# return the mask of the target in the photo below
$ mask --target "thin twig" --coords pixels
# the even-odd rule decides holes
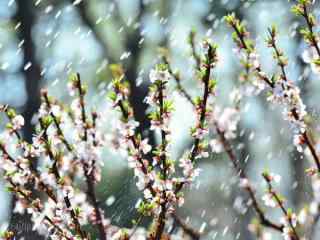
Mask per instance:
[[[177,223],[183,230],[186,233],[194,240],[199,240],[201,235],[201,233],[200,232],[196,230],[191,227],[184,221],[174,212],[173,214],[172,212],[172,216]]]
[[[162,196],[164,200],[161,204],[161,211],[159,215],[157,223],[157,227],[155,231],[155,240],[160,240],[164,230],[165,226],[165,221],[167,209],[167,197],[166,190],[165,188],[162,192]],[[166,152],[167,142],[166,138],[167,134],[162,127],[161,131],[161,151],[160,162],[162,162],[162,170],[163,180],[166,181],[168,176],[167,175],[168,165],[166,161],[167,159]],[[164,94],[163,92],[165,88],[166,83],[161,81],[157,87],[159,95],[159,100],[160,122],[161,126],[163,126],[164,122]]]
[[[292,220],[292,218],[289,214],[288,210],[284,207],[283,201],[279,198],[278,194],[274,191],[273,186],[272,186],[270,178],[265,174],[263,174],[263,178],[264,178],[268,186],[268,192],[272,195],[275,200],[286,218],[287,219],[291,229],[292,229],[294,236],[294,240],[298,240],[300,239],[298,234],[297,233],[296,229]]]
[[[311,41],[311,45],[315,48],[319,58],[320,58],[320,48],[319,48],[315,34],[313,30],[313,25],[309,18],[309,15],[306,3],[304,3],[303,6],[303,12],[302,16],[303,16],[307,24],[307,26],[310,32]]]
[[[269,29],[269,32],[270,38],[268,42],[273,49],[274,49],[275,55],[277,62],[280,67],[282,74],[282,79],[286,82],[288,82],[288,79],[287,74],[285,68],[286,65],[282,59],[283,55],[281,51],[277,46],[276,41],[275,30],[273,30]],[[312,155],[316,164],[318,170],[320,173],[320,160],[318,156],[314,146],[306,131],[299,131],[302,136]],[[297,112],[295,108],[294,108],[290,110],[290,111],[296,121],[301,121]],[[286,86],[282,83],[281,86],[283,91],[287,90]]]
[[[57,158],[52,151],[50,146],[49,139],[47,133],[47,128],[44,123],[42,118],[41,120],[41,117],[39,120],[41,128],[42,128],[43,132],[43,138],[45,142],[47,152],[50,158],[53,162],[52,168],[51,168],[58,184],[60,182],[61,178],[58,168],[58,160]],[[64,195],[64,201],[66,205],[67,208],[70,209],[70,214],[72,219],[75,226],[75,231],[76,229],[77,234],[79,234],[82,239],[86,239],[87,235],[86,232],[81,229],[81,226],[76,213],[74,209],[72,207],[71,202],[67,194],[65,197]]]
[[[255,195],[254,191],[250,185],[246,188],[245,188],[248,193],[251,200],[254,208],[260,220],[260,223],[265,226],[268,227],[272,228],[278,231],[282,231],[283,227],[283,225],[279,225],[275,223],[274,223],[266,217],[255,196]],[[238,163],[238,161],[229,141],[224,137],[224,133],[219,129],[216,123],[215,124],[215,128],[218,134],[226,152],[228,156],[234,167],[234,168],[241,178],[248,179],[245,173],[241,168]],[[189,95],[186,90],[182,87],[182,92],[184,92],[183,96],[187,96]],[[191,105],[195,108],[195,106],[194,102],[190,101],[189,101]],[[169,63],[168,66],[170,66]]]

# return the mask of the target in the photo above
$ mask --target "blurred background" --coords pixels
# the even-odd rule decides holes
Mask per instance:
[[[319,118],[319,84],[301,57],[305,46],[297,30],[302,22],[289,11],[293,2],[282,0],[137,0],[0,0],[0,103],[16,107],[26,118],[26,126],[23,133],[26,139],[30,141],[33,133],[32,118],[40,104],[39,89],[47,86],[50,94],[68,102],[68,94],[66,87],[68,76],[71,72],[80,72],[82,79],[90,86],[89,94],[86,100],[92,106],[99,108],[105,106],[107,87],[111,79],[108,65],[112,63],[121,63],[126,71],[126,77],[131,83],[131,103],[134,109],[136,118],[140,123],[139,131],[154,140],[154,136],[147,131],[150,125],[145,113],[147,107],[143,102],[149,85],[148,72],[158,61],[159,46],[168,49],[173,69],[179,69],[183,80],[182,84],[193,97],[201,93],[194,78],[194,63],[187,40],[190,30],[196,30],[196,48],[200,48],[201,40],[206,37],[210,38],[219,45],[219,63],[215,75],[218,81],[217,96],[216,102],[224,107],[230,105],[229,94],[239,84],[238,77],[241,70],[241,66],[233,50],[235,46],[232,41],[231,32],[223,20],[223,16],[234,11],[238,17],[247,21],[252,37],[256,39],[262,65],[267,72],[276,70],[270,49],[266,48],[265,39],[268,27],[275,23],[279,30],[279,44],[289,58],[288,75],[301,89],[302,98],[315,119]],[[234,143],[238,156],[258,191],[259,200],[263,190],[261,172],[266,169],[283,176],[279,190],[288,200],[288,205],[294,209],[300,209],[305,201],[310,200],[310,186],[303,170],[308,166],[302,155],[296,151],[292,144],[292,137],[287,123],[282,119],[281,110],[270,106],[263,95],[244,98],[238,137]],[[208,158],[197,162],[203,173],[186,193],[186,203],[179,211],[179,215],[188,221],[193,226],[204,231],[204,239],[253,239],[246,227],[254,215],[252,209],[246,209],[247,196],[239,191],[233,171],[226,156],[213,154]],[[136,189],[132,173],[127,167],[126,160],[118,153],[110,150],[105,156],[105,166],[103,180],[99,185],[97,191],[109,218],[118,225],[130,227],[132,218],[137,216],[135,205],[140,196]],[[193,124],[193,110],[186,100],[174,93],[175,110],[172,122],[173,157],[178,158],[190,144],[189,129]],[[15,224],[21,220],[19,216],[12,214],[12,201],[3,183],[0,192],[0,225]],[[276,220],[280,212],[269,210],[270,216]],[[110,113],[107,118],[112,122],[115,117]],[[318,19],[319,11],[315,5],[315,13]],[[0,128],[4,127],[1,115]]]

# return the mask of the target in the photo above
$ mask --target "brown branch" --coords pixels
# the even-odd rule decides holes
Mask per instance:
[[[119,107],[124,119],[125,122],[129,121],[129,112],[125,109],[124,104],[122,100],[120,100],[117,104]],[[137,161],[141,164],[141,168],[144,174],[147,175],[148,173],[148,169],[144,162],[142,157],[139,153]],[[130,136],[129,139],[133,145],[136,150],[139,150],[139,144],[137,140],[136,139],[135,134],[134,136]],[[154,184],[151,182],[149,182],[147,186],[153,196],[157,195],[156,194],[156,193],[152,186]],[[125,97],[124,95],[123,97]]]
[[[256,198],[254,191],[250,185],[249,183],[245,188],[245,189],[248,193],[250,198],[252,201],[253,206],[259,218],[261,224],[267,227],[269,227],[281,232],[282,232],[283,228],[283,225],[281,225],[274,223],[266,217]],[[225,137],[224,134],[219,128],[216,122],[215,123],[215,128],[219,136],[225,150],[229,158],[229,159],[232,163],[234,168],[241,179],[248,179],[245,172],[241,168],[236,157],[235,153],[234,153],[230,143],[229,142]]]
[[[292,229],[294,236],[293,240],[298,240],[300,239],[297,233],[291,217],[289,214],[289,213],[285,207],[284,206],[283,202],[278,195],[274,190],[270,179],[267,174],[262,174],[262,175],[268,186],[268,191],[273,197],[276,201],[281,210],[287,219],[289,223],[291,229]]]
[[[313,30],[313,24],[310,20],[308,11],[306,3],[304,3],[303,6],[303,11],[302,15],[304,18],[307,24],[308,29],[310,33],[311,41],[311,45],[315,48],[319,58],[320,58],[320,48],[319,48],[315,34]]]
[[[46,146],[46,150],[50,158],[53,162],[52,168],[51,168],[58,184],[60,182],[61,178],[58,168],[58,161],[57,157],[53,153],[49,144],[49,139],[47,133],[47,128],[44,123],[43,119],[39,119],[40,125],[43,131],[43,136]],[[87,235],[86,232],[81,229],[81,226],[76,214],[75,210],[72,207],[71,202],[67,194],[65,197],[64,195],[64,201],[67,208],[70,209],[70,214],[72,219],[75,226],[75,231],[79,234],[82,239],[86,239]]]
[[[201,233],[191,227],[184,221],[174,212],[173,214],[172,212],[172,216],[178,225],[182,228],[184,232],[190,236],[193,240],[199,240],[201,235]]]
[[[205,122],[205,118],[207,111],[207,103],[210,91],[209,85],[211,70],[211,63],[214,59],[217,56],[214,56],[212,52],[213,50],[211,45],[209,43],[209,46],[207,54],[208,62],[210,62],[205,65],[205,70],[201,80],[204,85],[203,97],[202,98],[201,105],[201,109],[199,123],[200,126],[197,127],[203,127],[203,126]],[[198,154],[200,144],[200,140],[201,139],[197,138],[195,140],[189,157],[192,163],[194,163],[197,152]],[[180,192],[184,186],[185,182],[181,182],[181,183],[177,185],[175,192],[176,193]]]
[[[167,196],[165,188],[162,192],[162,196],[164,200],[161,204],[161,211],[158,218],[157,227],[155,233],[155,240],[160,240],[163,233],[165,227],[165,223],[167,208]],[[166,138],[167,134],[162,128],[161,131],[161,151],[160,162],[162,162],[162,170],[163,180],[166,181],[167,177],[168,164],[166,163],[167,157],[165,153],[167,145],[167,140]],[[161,81],[158,86],[157,84],[157,90],[159,94],[159,99],[160,123],[162,127],[164,123],[164,94],[163,92],[165,88],[166,83]]]
[[[286,63],[284,63],[282,59],[283,55],[283,53],[279,49],[276,44],[276,34],[275,30],[269,29],[269,32],[270,38],[268,41],[269,45],[273,48],[275,53],[275,57],[280,68],[282,73],[282,77],[285,82],[288,82],[288,79],[287,74],[285,69]],[[306,131],[302,132],[300,131],[301,134],[313,157],[317,167],[317,168],[320,173],[320,160],[318,156],[314,146]],[[301,121],[297,112],[295,108],[294,108],[290,110],[290,111],[296,121]],[[283,84],[281,84],[282,90],[284,91],[288,88]]]
[[[106,240],[106,234],[105,229],[103,224],[103,220],[97,199],[95,191],[95,183],[93,179],[93,171],[91,171],[92,174],[89,173],[89,167],[85,162],[83,163],[84,167],[84,172],[86,179],[88,195],[93,205],[95,213],[97,220],[97,225],[99,233],[99,238],[102,240]],[[81,112],[82,122],[84,129],[84,133],[83,140],[87,142],[88,136],[88,125],[85,106],[84,98],[85,94],[79,73],[77,73],[77,80],[78,85],[77,85],[80,101]],[[95,162],[93,162],[93,167],[95,167]]]
[[[231,26],[234,30],[241,43],[241,45],[240,47],[244,49],[246,51],[247,55],[248,59],[252,50],[247,43],[245,39],[245,35],[248,33],[244,33],[240,32],[236,23],[230,23]],[[274,84],[269,78],[265,76],[260,74],[262,71],[260,66],[258,66],[253,69],[258,73],[258,76],[268,85],[272,88],[274,87]],[[237,21],[239,21],[238,19]]]
[[[56,203],[57,203],[57,197],[54,195],[53,190],[50,186],[46,185],[45,183],[41,181],[39,173],[35,171],[30,167],[31,175],[30,177],[34,179],[32,180],[38,180],[39,187],[40,189],[38,190],[44,190],[44,191],[48,196],[50,198]],[[20,162],[18,165],[17,163],[18,161],[13,158],[8,152],[5,147],[4,144],[0,143],[0,149],[3,153],[8,159],[10,161],[16,165],[20,171],[24,172],[25,170],[25,169],[21,167]]]
[[[92,204],[94,209],[97,222],[97,227],[99,232],[99,236],[101,240],[106,240],[106,234],[105,229],[103,223],[103,218],[100,210],[99,205],[95,191],[95,183],[93,180],[93,175],[89,174],[88,167],[84,163],[84,169],[85,179],[87,186],[87,195],[90,200]],[[83,140],[87,142],[88,130],[87,118],[86,114],[84,98],[85,94],[81,81],[80,75],[81,74],[77,73],[76,77],[78,93],[79,93],[81,111],[81,115],[84,129],[84,133]],[[51,103],[47,94],[47,91],[42,91],[42,94],[48,107],[50,112],[50,116],[53,118],[53,122],[62,141],[66,147],[69,152],[75,156],[76,154],[73,147],[71,145],[66,139],[60,126],[60,124],[57,118],[50,109],[51,109]]]
[[[13,180],[9,179],[8,180],[8,181],[13,187],[16,195],[18,193],[22,195],[23,198],[29,202],[29,204],[33,204],[31,203],[34,202],[34,199],[31,198],[29,194],[25,193],[22,189],[20,189],[18,185],[11,181]],[[54,221],[47,216],[46,214],[44,217],[45,221],[46,220],[51,224],[53,228],[54,228],[65,238],[69,240],[71,240],[74,238],[69,238],[69,237],[65,235],[64,231],[58,226],[54,223]],[[39,205],[34,204],[33,207],[35,207],[38,212],[41,213],[42,211],[42,210]]]
[[[265,226],[268,227],[272,228],[278,231],[282,231],[283,227],[283,225],[279,225],[275,223],[274,223],[266,217],[255,196],[254,190],[253,190],[251,186],[247,186],[249,187],[245,188],[248,193],[251,200],[252,200],[253,206],[260,220],[260,223]],[[238,163],[238,161],[229,141],[224,137],[224,133],[220,130],[215,121],[215,128],[218,134],[226,152],[228,156],[234,167],[234,168],[241,178],[248,179],[245,173],[241,168]],[[185,96],[189,94],[187,92],[183,87],[181,91],[187,94],[182,94]],[[189,101],[194,108],[196,106],[195,105],[193,101]],[[178,81],[176,79],[176,83],[179,82],[179,78]],[[169,67],[168,61],[164,62],[167,63]]]

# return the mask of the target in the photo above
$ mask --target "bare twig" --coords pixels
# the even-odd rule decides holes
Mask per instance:
[[[183,230],[186,234],[187,234],[194,240],[198,240],[200,239],[201,233],[191,227],[184,221],[174,212],[173,214],[172,212],[172,216],[177,223]]]
[[[293,240],[298,240],[300,239],[298,235],[292,219],[291,214],[289,214],[288,210],[285,208],[283,202],[273,188],[271,181],[267,174],[263,174],[263,177],[266,182],[268,186],[268,191],[273,197],[273,198],[277,203],[287,220],[293,233]]]

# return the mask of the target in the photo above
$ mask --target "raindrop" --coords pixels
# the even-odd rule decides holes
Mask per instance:
[[[110,3],[109,12],[113,12],[115,9],[115,3],[112,3],[111,5]]]
[[[230,227],[226,226],[223,231],[222,235],[225,236],[227,233],[229,229],[229,228]]]
[[[206,37],[210,37],[212,34],[212,29],[211,28],[207,30],[209,31],[206,32]]]
[[[138,87],[142,84],[143,80],[143,76],[142,78],[141,76],[137,78],[136,81],[136,86]]]
[[[8,3],[8,7],[11,7],[15,1],[16,0],[10,0]]]
[[[219,19],[216,19],[213,24],[212,28],[215,29],[217,28],[220,22]]]
[[[4,62],[3,64],[2,62],[1,68],[2,70],[6,70],[9,66],[9,63],[8,62]]]
[[[216,226],[217,225],[219,221],[218,218],[214,217],[216,218],[212,218],[209,223],[211,227],[212,226]]]
[[[135,205],[135,208],[138,208],[140,205],[142,201],[142,200],[143,199],[139,198]]]
[[[24,39],[20,41],[18,45],[18,48],[21,48],[23,45],[25,41]]]
[[[45,32],[46,37],[47,36],[51,35],[52,31],[53,32],[52,28],[48,28]]]
[[[140,27],[140,23],[138,22],[136,23],[135,23],[133,27],[134,29],[138,29]]]
[[[60,9],[56,14],[55,17],[57,19],[60,17],[62,12],[61,11]]]
[[[218,234],[219,233],[215,232],[214,233],[212,237],[213,240],[216,239],[216,238]]]
[[[25,64],[23,69],[25,70],[23,71],[27,71],[32,65],[32,63],[30,61]]]
[[[298,181],[295,181],[292,185],[292,189],[296,189],[298,186]]]
[[[141,38],[138,43],[140,45],[144,42],[144,38]]]
[[[81,3],[83,1],[81,0],[75,0],[73,3],[73,5],[77,5]]]
[[[247,163],[249,159],[250,155],[247,155],[244,161],[244,163]]]
[[[52,82],[51,86],[53,86],[57,85],[60,80],[61,79],[57,78]]]
[[[104,59],[98,68],[97,67],[96,74],[98,74],[103,71],[104,68],[105,70],[106,65],[107,67],[108,61],[107,59]]]
[[[120,57],[120,60],[122,60],[126,59],[130,57],[131,53],[129,50],[128,52],[124,52]]]
[[[75,31],[74,34],[77,35],[80,33],[81,29],[79,26]]]
[[[213,13],[212,13],[208,15],[207,18],[208,21],[213,21],[215,19],[216,15]]]
[[[203,218],[206,214],[206,210],[203,210],[201,214],[201,218]]]
[[[108,197],[106,201],[106,205],[109,206],[110,206],[115,202],[115,198],[112,194],[112,196]]]
[[[255,135],[254,131],[253,133],[252,131],[249,136],[249,140],[252,141],[254,139]]]
[[[50,46],[52,42],[51,40],[50,40],[46,42],[45,46],[46,48]]]
[[[45,8],[45,12],[46,14],[50,13],[53,9],[53,7],[54,6],[50,5]]]
[[[158,10],[154,12],[153,15],[154,17],[155,15],[155,17],[159,15],[159,10]]]
[[[19,29],[20,25],[21,27],[21,22],[18,22],[15,26],[14,30],[15,28],[15,30]]]
[[[102,18],[100,17],[96,20],[95,24],[97,25],[101,23],[102,22]]]
[[[244,3],[243,7],[245,8],[249,8],[251,5],[251,3],[249,2],[245,2],[247,3]]]
[[[207,223],[205,222],[203,222],[199,230],[200,233],[203,233],[207,225]]]
[[[131,26],[131,25],[133,21],[132,17],[128,17],[130,18],[127,20],[127,26]]]
[[[168,19],[167,18],[161,17],[159,21],[160,24],[165,25],[168,21]]]
[[[55,39],[60,35],[60,31],[57,31],[54,36],[54,40]]]
[[[35,6],[38,6],[41,2],[43,0],[38,0],[35,2]]]
[[[47,69],[45,68],[43,68],[40,74],[42,76],[44,76],[45,72],[46,74]]]

